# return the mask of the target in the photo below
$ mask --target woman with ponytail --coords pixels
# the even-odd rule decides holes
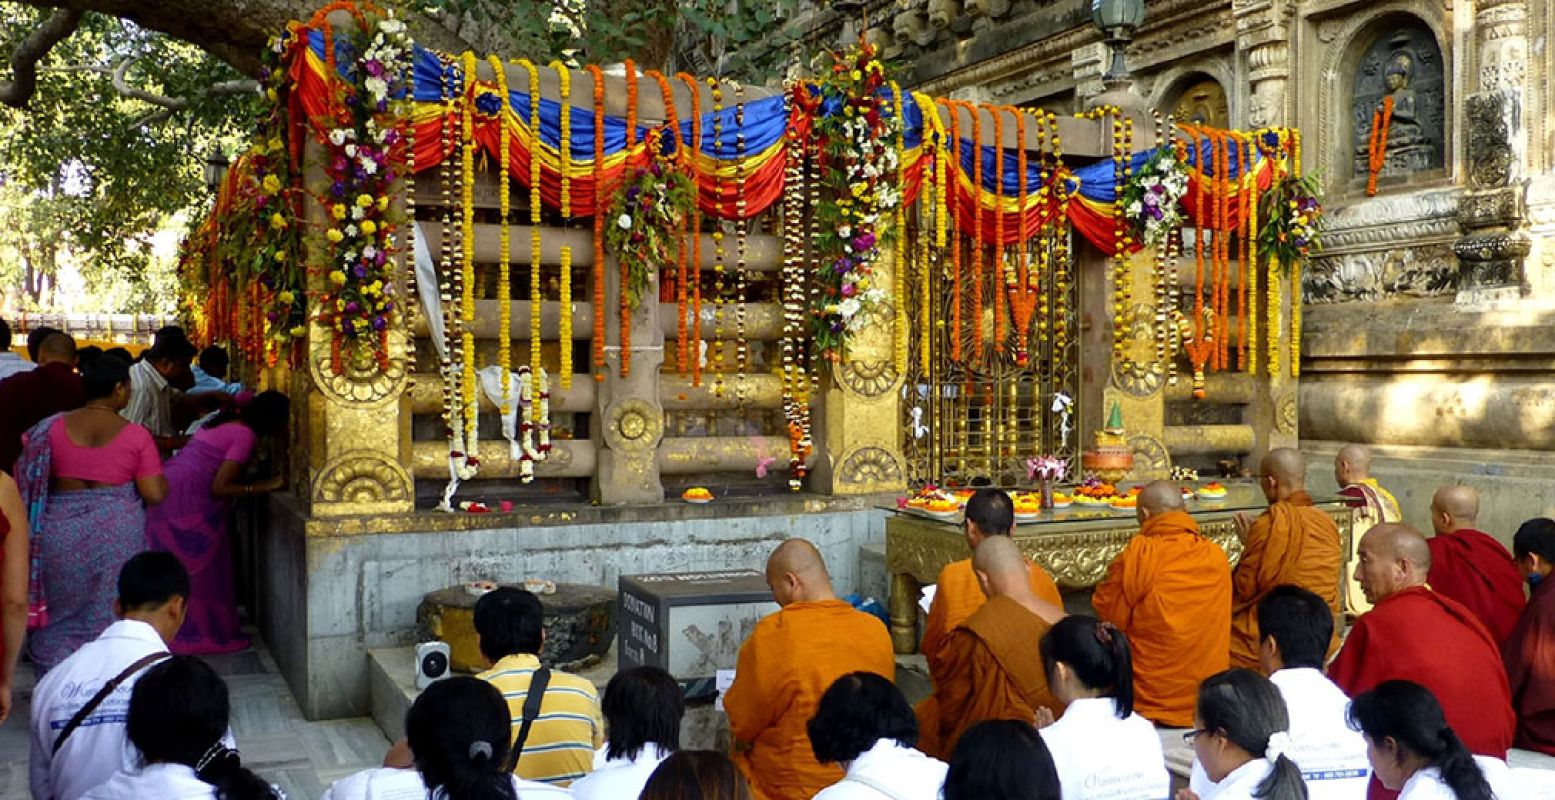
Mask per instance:
[[[325,794],[323,800],[370,800],[391,797],[409,797],[421,792],[430,800],[557,800],[571,796],[567,790],[517,778],[509,761],[512,724],[503,696],[492,684],[476,678],[461,676],[435,682],[419,695],[406,715],[406,734],[414,765],[413,769],[380,768],[367,770],[336,782]]]
[[[147,670],[135,683],[128,708],[127,737],[141,755],[141,768],[133,773],[121,771],[106,783],[84,794],[81,800],[126,800],[149,798],[168,800],[286,800],[283,792],[243,767],[238,751],[229,746],[229,698],[226,684],[207,664],[195,657],[173,655]]]
[[[1069,616],[1054,625],[1039,643],[1049,685],[1056,699],[1066,706],[1062,718],[1054,722],[1050,709],[1038,709],[1038,724],[1059,773],[1063,800],[1090,800],[1097,797],[1119,800],[1158,800],[1169,795],[1170,777],[1165,767],[1159,735],[1151,723],[1133,711],[1133,677],[1130,644],[1123,632],[1111,624],[1088,616]]]
[[[1473,756],[1446,723],[1443,711],[1435,696],[1425,687],[1410,681],[1392,679],[1353,699],[1349,712],[1350,726],[1364,735],[1368,745],[1368,755],[1375,776],[1387,789],[1399,792],[1398,800],[1513,800],[1522,796],[1510,786],[1515,780],[1505,763],[1494,758]]]
[[[1306,800],[1308,793],[1298,766],[1286,755],[1291,746],[1287,709],[1282,695],[1270,680],[1248,669],[1230,669],[1206,679],[1199,688],[1193,729],[1184,735],[1210,780],[1215,783],[1213,791],[1201,798],[1190,789],[1179,790],[1177,800]]]

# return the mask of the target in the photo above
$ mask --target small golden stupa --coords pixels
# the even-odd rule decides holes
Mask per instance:
[[[1117,484],[1128,475],[1134,465],[1134,455],[1126,439],[1126,433],[1123,427],[1121,405],[1115,402],[1111,408],[1107,422],[1103,429],[1095,433],[1095,448],[1083,452],[1081,460],[1083,471],[1108,483]]]

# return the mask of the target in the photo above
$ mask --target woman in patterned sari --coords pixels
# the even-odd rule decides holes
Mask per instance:
[[[83,380],[87,401],[83,408],[45,419],[27,433],[16,475],[33,532],[30,626],[36,629],[29,646],[39,677],[112,624],[117,575],[124,562],[145,548],[145,504],[159,504],[168,494],[156,446],[147,430],[120,417],[130,398],[129,366],[117,358],[100,358],[87,367]]]

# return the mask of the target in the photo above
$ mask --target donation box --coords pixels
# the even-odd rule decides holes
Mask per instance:
[[[716,693],[715,680],[718,670],[734,670],[740,648],[761,618],[778,610],[762,572],[751,570],[714,571],[624,576],[619,577],[618,658],[620,669],[646,665],[663,668],[679,681],[689,700],[711,699]]]

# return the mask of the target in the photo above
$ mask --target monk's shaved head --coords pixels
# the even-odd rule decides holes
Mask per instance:
[[[1471,526],[1476,520],[1479,508],[1479,494],[1473,487],[1460,485],[1444,486],[1437,490],[1432,499],[1431,506],[1433,529],[1440,535]]]
[[[1261,467],[1264,474],[1274,477],[1283,484],[1303,484],[1306,477],[1306,460],[1297,450],[1289,448],[1277,448],[1270,451],[1261,462]]]
[[[1375,603],[1399,591],[1426,583],[1432,561],[1430,549],[1426,539],[1418,530],[1405,523],[1385,523],[1374,526],[1361,539],[1355,576],[1369,602]]]
[[[973,568],[987,576],[991,589],[998,589],[1012,584],[1029,586],[1029,568],[1025,558],[1011,537],[988,537],[979,544],[973,555]],[[994,594],[1003,594],[996,590]]]
[[[1174,483],[1158,479],[1144,486],[1137,498],[1137,505],[1148,516],[1184,509],[1185,503],[1181,489]]]
[[[1352,469],[1365,475],[1369,473],[1372,457],[1370,449],[1362,445],[1356,444],[1348,444],[1341,448],[1336,457],[1336,461],[1342,461]]]
[[[827,570],[823,559],[817,548],[810,541],[800,538],[785,540],[773,552],[767,561],[766,574],[768,584],[772,587],[775,598],[780,605],[797,602],[830,599],[833,595]]]

